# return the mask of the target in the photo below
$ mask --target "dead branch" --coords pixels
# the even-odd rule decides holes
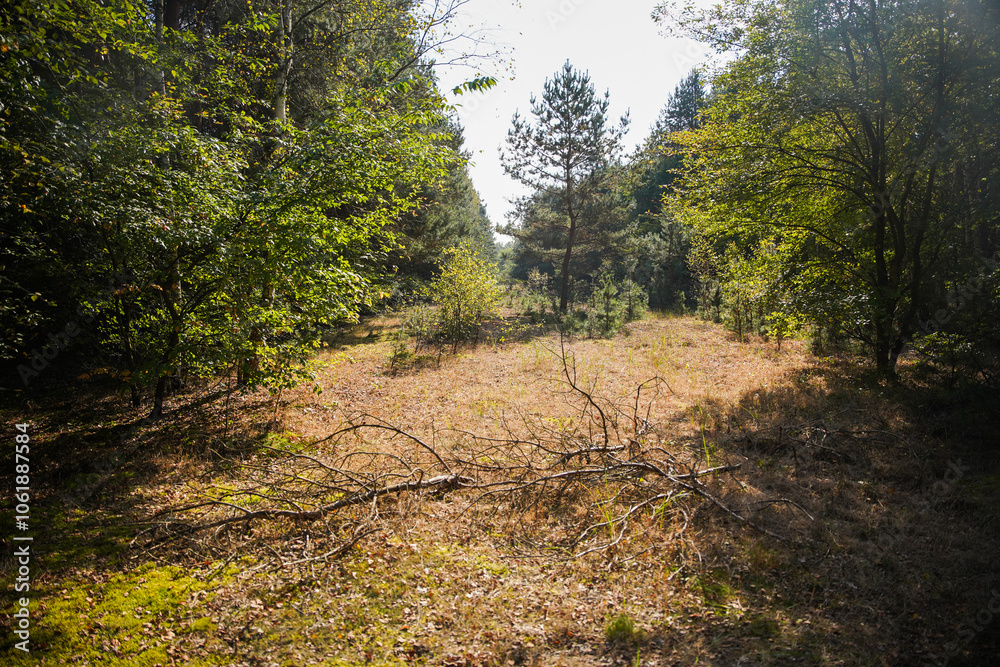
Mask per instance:
[[[663,441],[652,406],[661,388],[673,392],[664,380],[655,377],[640,384],[633,393],[614,402],[581,383],[573,354],[562,339],[558,351],[568,398],[575,416],[552,427],[542,415],[528,415],[511,406],[499,417],[500,436],[487,436],[460,430],[432,430],[431,439],[367,414],[351,419],[347,425],[295,452],[266,446],[255,459],[235,461],[240,488],[221,485],[206,499],[157,513],[168,515],[147,532],[162,531],[144,546],[151,547],[182,537],[210,532],[231,539],[230,527],[248,528],[252,522],[286,519],[292,522],[322,521],[346,509],[370,504],[370,513],[360,519],[355,513],[342,513],[340,521],[355,537],[315,557],[306,552],[286,560],[276,556],[281,566],[334,557],[379,527],[379,499],[408,492],[465,493],[467,513],[486,507],[482,520],[505,524],[514,543],[549,558],[577,558],[604,551],[612,559],[625,550],[649,548],[654,544],[693,544],[684,534],[699,507],[707,507],[776,540],[788,539],[760,522],[747,504],[737,511],[726,500],[722,476],[740,471],[740,462],[724,462],[709,468],[690,452]],[[784,502],[810,516],[802,506],[786,498],[763,500],[757,506]],[[398,445],[400,437],[418,446],[407,454]]]
[[[434,488],[442,492],[453,490],[465,486],[475,486],[475,480],[457,475],[441,475],[425,481],[419,480],[406,482],[369,490],[311,510],[291,510],[269,509],[253,511],[237,505],[223,501],[213,501],[216,506],[231,508],[244,513],[240,515],[224,518],[205,524],[187,526],[178,533],[157,538],[146,546],[153,546],[182,535],[189,535],[211,529],[236,524],[247,523],[255,520],[284,518],[296,521],[313,521],[344,508],[367,503],[383,496],[408,491],[413,491]]]
[[[363,415],[362,419],[373,419],[374,423],[364,421],[359,424],[353,424],[338,431],[312,444],[317,445],[328,440],[338,438],[342,435],[360,430],[366,428],[384,430],[409,439],[413,441],[432,454],[447,472],[451,473],[451,469],[448,465],[432,446],[428,445],[412,434],[379,419],[368,415]]]

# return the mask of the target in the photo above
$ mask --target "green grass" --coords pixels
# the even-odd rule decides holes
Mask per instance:
[[[726,578],[725,572],[720,570],[714,570],[696,577],[692,582],[696,590],[700,592],[706,606],[719,610],[723,609],[728,601],[734,596],[734,592]]]
[[[103,581],[79,576],[62,579],[30,591],[32,622],[29,654],[13,648],[13,639],[8,638],[1,650],[9,656],[3,662],[11,667],[37,665],[43,658],[50,664],[97,664],[110,667],[123,666],[151,667],[157,664],[170,664],[172,659],[168,649],[176,644],[175,635],[182,633],[212,634],[217,626],[209,617],[197,617],[187,605],[192,595],[208,588],[208,584],[192,576],[186,568],[148,563],[123,574],[116,574]],[[184,664],[197,665],[224,664],[224,658],[188,659]],[[13,606],[4,610],[5,615],[13,614]],[[235,565],[222,578],[235,573]]]
[[[635,621],[627,613],[621,613],[610,620],[605,627],[605,637],[608,643],[614,645],[630,645],[642,640],[643,633],[641,629],[636,627]]]

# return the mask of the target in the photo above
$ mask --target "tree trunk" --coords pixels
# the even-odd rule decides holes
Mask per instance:
[[[136,381],[137,362],[134,353],[132,339],[132,330],[133,319],[130,307],[120,295],[115,295],[115,318],[121,340],[121,347],[126,369],[128,373],[128,382],[132,407],[137,409],[141,403],[141,395],[140,388]],[[121,287],[116,285],[116,290]]]
[[[161,375],[158,380],[155,390],[153,404],[153,408],[148,418],[152,420],[160,418],[163,413],[163,404],[165,393],[167,379],[167,375]]]
[[[153,402],[153,407],[149,417],[151,419],[156,419],[163,415],[163,401],[164,401],[168,378],[174,373],[176,369],[168,366],[166,370],[161,372],[156,385]],[[164,365],[168,364],[175,350],[179,347],[180,335],[180,324],[175,320],[171,333],[168,346],[163,358]]]
[[[279,5],[279,60],[275,90],[274,106],[275,112],[275,119],[284,124],[287,120],[287,95],[288,81],[293,63],[292,23],[291,0],[286,0]]]
[[[166,289],[161,291],[166,309],[170,316],[171,329],[167,345],[162,358],[163,368],[158,379],[154,395],[154,403],[150,418],[157,418],[161,416],[167,380],[170,375],[177,373],[177,368],[170,363],[175,351],[180,347],[180,334],[183,324],[183,311],[182,302],[183,296],[182,285],[178,266],[181,261],[175,250],[173,263],[168,272]]]
[[[560,293],[560,303],[559,308],[561,313],[565,314],[567,311],[571,276],[570,275],[570,264],[575,233],[575,222],[571,219],[567,244],[562,263],[562,281]]]
[[[894,337],[891,317],[886,318],[884,313],[880,311],[875,326],[874,356],[879,377],[889,379],[895,378],[895,365],[898,353],[893,354],[894,344]]]
[[[571,180],[567,178],[569,184],[567,188],[567,213],[570,221],[566,249],[562,263],[562,282],[560,294],[560,313],[567,314],[568,302],[571,278],[570,271],[570,266],[576,230],[576,215],[572,203],[573,189]]]

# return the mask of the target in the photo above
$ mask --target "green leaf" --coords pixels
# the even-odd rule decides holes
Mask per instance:
[[[467,92],[480,92],[485,91],[497,85],[497,80],[491,76],[484,76],[464,82],[456,86],[452,89],[452,93],[456,95],[461,95]]]

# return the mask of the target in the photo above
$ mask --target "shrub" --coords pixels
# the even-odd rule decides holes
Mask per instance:
[[[623,283],[621,289],[621,296],[624,306],[624,314],[626,322],[630,322],[641,319],[648,312],[648,304],[649,298],[646,289],[629,277]]]
[[[783,340],[792,336],[798,332],[803,326],[802,320],[794,314],[781,311],[774,311],[767,318],[765,328],[768,334],[776,340],[778,352],[781,350],[781,345]]]
[[[390,371],[397,371],[405,367],[415,360],[421,345],[430,340],[436,333],[435,314],[431,308],[425,304],[417,304],[410,309],[408,315],[397,331],[393,339],[390,358]],[[412,352],[410,348],[411,340],[414,346]]]
[[[587,321],[588,335],[593,336],[612,336],[624,323],[626,306],[619,294],[620,290],[611,273],[605,273],[598,280],[592,293],[589,306],[590,312]]]
[[[440,276],[431,283],[428,294],[440,307],[438,313],[438,325],[440,333],[452,343],[453,353],[460,342],[472,339],[478,342],[482,321],[497,314],[501,303],[502,291],[499,283],[497,266],[482,257],[471,244],[466,243],[445,251],[446,258]]]
[[[528,274],[524,290],[522,294],[521,305],[524,315],[528,316],[533,324],[543,323],[551,320],[553,315],[558,312],[555,294],[552,288],[552,277],[541,272],[534,266]]]

